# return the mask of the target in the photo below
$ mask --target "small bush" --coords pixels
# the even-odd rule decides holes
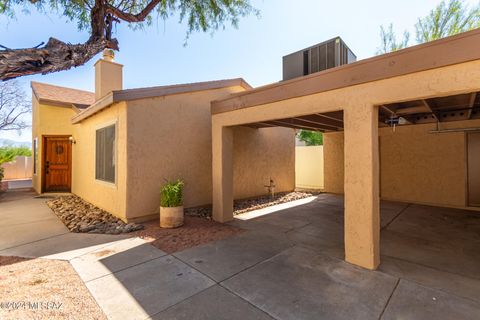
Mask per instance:
[[[174,182],[168,181],[165,185],[161,187],[160,196],[160,205],[163,207],[177,207],[183,205],[183,200],[182,198],[184,183],[181,179]]]
[[[4,168],[2,167],[0,167],[0,181],[1,183],[4,177]]]

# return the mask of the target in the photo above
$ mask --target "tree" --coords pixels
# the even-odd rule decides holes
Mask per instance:
[[[305,130],[300,130],[297,136],[299,140],[304,142],[308,146],[312,146],[323,145],[323,134],[320,132]]]
[[[416,41],[419,44],[464,32],[480,27],[480,4],[470,9],[463,0],[450,0],[447,4],[444,0],[438,5],[426,16],[419,19],[415,26]],[[382,26],[380,27],[381,45],[377,50],[377,54],[381,54],[395,51],[404,48],[408,46],[409,34],[405,31],[403,41],[397,42],[393,29],[393,25],[390,23],[388,30]]]
[[[21,130],[27,128],[29,125],[22,120],[22,115],[30,113],[31,109],[31,105],[24,90],[23,90],[18,81],[14,80],[15,81],[0,82],[0,130]]]
[[[34,9],[46,14],[52,11],[66,17],[77,24],[79,30],[87,30],[91,37],[84,43],[73,45],[51,37],[46,44],[31,48],[19,49],[10,49],[3,45],[0,51],[0,80],[6,80],[33,74],[45,74],[70,69],[84,64],[105,48],[119,50],[118,40],[112,37],[112,30],[115,23],[126,22],[133,28],[141,28],[152,23],[153,15],[165,19],[171,17],[174,13],[178,13],[180,17],[180,22],[187,21],[187,38],[193,31],[214,31],[224,27],[229,22],[236,28],[240,18],[252,13],[258,14],[257,10],[251,6],[249,0],[0,0],[0,13],[13,18],[16,10],[27,10]]]
[[[445,1],[443,1],[424,18],[420,18],[415,26],[416,32],[416,39],[418,43],[422,43],[435,40],[460,33],[480,27],[480,4],[470,10],[463,0],[451,0],[447,5]]]
[[[382,54],[399,50],[404,48],[408,46],[409,39],[410,35],[408,31],[404,31],[403,40],[397,41],[396,36],[393,30],[393,24],[390,24],[386,30],[382,25],[380,28],[381,46],[377,50],[377,54]]]
[[[0,147],[0,164],[13,161],[18,156],[31,156],[32,154],[30,148],[26,147],[15,147],[8,146],[4,147]]]

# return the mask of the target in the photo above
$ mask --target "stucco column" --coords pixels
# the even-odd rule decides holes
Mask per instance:
[[[380,262],[379,240],[380,230],[379,203],[379,166],[378,143],[378,109],[371,105],[363,104],[346,107],[344,111],[344,155],[345,175],[344,179],[345,205],[345,249],[346,261],[359,266],[370,269],[376,269]]]
[[[233,220],[233,129],[229,127],[216,126],[213,120],[212,131],[212,167],[213,197],[212,201],[213,205],[213,218],[215,221],[222,222]]]

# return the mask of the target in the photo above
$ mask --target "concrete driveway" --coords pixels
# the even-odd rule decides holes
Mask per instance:
[[[324,194],[310,202],[245,221],[237,220],[232,223],[248,230],[238,236],[196,247],[168,255],[137,238],[123,239],[119,237],[67,234],[46,210],[40,209],[44,200],[26,199],[16,204],[0,202],[1,217],[11,221],[0,226],[1,255],[10,254],[56,258],[69,260],[109,319],[355,319],[478,319],[480,314],[480,217],[472,212],[388,202],[382,202],[382,263],[378,271],[368,271],[343,262],[343,198]],[[14,231],[29,230],[22,225],[38,228],[39,223],[45,223],[50,231],[30,231],[28,236],[19,235]],[[25,210],[14,219],[5,213],[17,214],[21,206]]]

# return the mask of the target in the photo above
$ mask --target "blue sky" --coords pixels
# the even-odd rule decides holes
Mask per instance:
[[[379,26],[393,23],[399,37],[406,29],[412,33],[411,44],[414,39],[414,25],[419,17],[424,16],[441,1],[437,0],[405,0],[401,1],[379,0],[347,1],[291,0],[252,0],[252,4],[261,11],[261,18],[253,16],[242,19],[237,30],[230,26],[213,34],[195,33],[190,37],[187,46],[183,46],[187,26],[178,23],[178,18],[174,17],[166,21],[160,20],[144,30],[133,31],[124,24],[117,25],[115,35],[120,41],[120,51],[116,55],[116,61],[124,65],[124,88],[132,88],[241,77],[255,87],[281,80],[283,55],[340,35],[360,60],[374,55],[379,43]],[[14,21],[0,17],[0,44],[11,48],[32,47],[52,37],[71,43],[83,42],[89,37],[86,32],[77,30],[75,23],[70,22],[54,13],[47,16],[32,12],[28,14],[19,13]],[[30,95],[29,81],[38,81],[93,91],[94,70],[93,65],[98,57],[85,65],[71,70],[48,75],[27,76],[19,79]],[[31,130],[26,130],[20,135],[15,132],[7,133],[1,132],[0,137],[23,141],[30,141]],[[478,2],[471,0],[465,2],[473,4]]]

